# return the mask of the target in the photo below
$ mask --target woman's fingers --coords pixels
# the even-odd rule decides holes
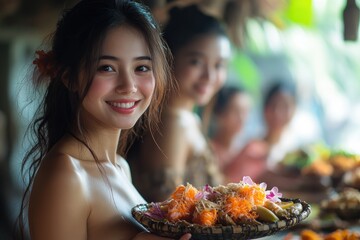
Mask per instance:
[[[191,236],[191,235],[192,234],[188,233],[184,235],[178,240],[190,240]]]

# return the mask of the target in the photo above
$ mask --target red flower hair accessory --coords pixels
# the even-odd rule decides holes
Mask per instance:
[[[42,50],[34,52],[39,56],[32,62],[34,63],[37,67],[41,75],[50,77],[51,78],[55,77],[57,73],[58,68],[55,61],[54,55],[52,51],[46,52]]]

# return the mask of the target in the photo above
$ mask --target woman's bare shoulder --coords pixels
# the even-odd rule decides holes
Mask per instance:
[[[166,135],[174,135],[178,137],[176,138],[181,138],[180,136],[184,137],[189,135],[189,132],[193,132],[194,129],[195,131],[199,128],[197,119],[196,119],[194,114],[190,112],[182,110],[168,110],[163,114],[162,118],[161,127]]]
[[[44,168],[46,171],[53,172],[53,174],[58,175],[68,175],[68,174],[76,176],[76,174],[80,173],[83,171],[82,164],[83,161],[65,152],[61,151],[50,151],[43,160],[42,164],[39,168]]]
[[[75,236],[76,239],[83,239],[86,234],[86,222],[91,210],[89,198],[87,190],[86,178],[76,162],[72,157],[64,153],[55,151],[50,153],[44,158],[36,175],[34,183],[31,190],[29,209],[29,219],[31,223],[31,232],[40,239],[59,239],[60,234],[62,239],[69,239]]]
[[[65,153],[57,151],[53,151],[46,155],[41,163],[38,171],[36,175],[33,190],[36,190],[37,187],[40,187],[43,191],[48,189],[51,193],[54,187],[58,190],[52,194],[63,194],[67,192],[74,191],[75,195],[81,194],[84,187],[84,172],[85,170],[81,167],[80,160],[76,159]]]
[[[82,161],[72,156],[62,149],[55,146],[43,159],[36,174],[32,188],[32,197],[37,197],[50,196],[54,198],[61,196],[61,198],[67,198],[70,202],[73,199],[77,201],[85,201],[86,199],[87,180],[86,171],[82,165]]]
[[[167,126],[175,126],[179,125],[180,121],[179,121],[181,117],[178,113],[177,111],[173,110],[169,110],[167,109],[162,113],[161,124]]]

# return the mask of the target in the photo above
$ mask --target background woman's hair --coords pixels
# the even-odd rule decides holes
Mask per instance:
[[[297,95],[295,83],[282,80],[275,80],[277,81],[273,81],[273,84],[269,86],[264,96],[263,104],[263,108],[265,108],[276,94],[284,92],[288,94],[293,97],[296,102],[297,98]]]
[[[237,94],[241,94],[246,93],[245,89],[241,86],[233,85],[224,85],[219,91],[211,100],[202,110],[203,129],[202,130],[210,137],[214,136],[214,131],[216,128],[215,120],[216,116],[217,116],[223,113],[230,102],[233,96]]]
[[[212,34],[224,36],[227,36],[226,29],[223,23],[219,20],[211,16],[204,14],[195,4],[190,6],[181,8],[175,7],[170,12],[170,18],[165,27],[163,31],[163,36],[170,48],[173,54],[175,54],[179,48],[183,47],[194,39],[194,38],[208,34]]]
[[[238,86],[236,86],[229,85],[221,88],[215,97],[215,101],[213,110],[214,116],[219,115],[225,111],[233,96],[237,95],[235,94],[240,94],[245,93],[245,90],[242,88]]]
[[[77,133],[82,137],[86,130],[81,125],[79,112],[81,104],[89,89],[96,71],[102,45],[108,31],[113,28],[123,25],[131,26],[139,30],[143,35],[148,45],[152,59],[153,70],[156,81],[154,94],[149,107],[140,120],[142,125],[137,124],[136,127],[153,127],[158,121],[159,104],[164,100],[164,95],[171,82],[167,82],[170,77],[170,68],[168,64],[171,57],[166,44],[162,39],[159,28],[147,8],[137,2],[128,0],[82,0],[71,9],[65,10],[57,25],[55,32],[50,37],[50,41],[52,60],[52,70],[58,74],[45,75],[38,72],[38,68],[34,68],[34,83],[36,88],[46,92],[37,110],[33,121],[28,130],[28,134],[32,134],[33,145],[24,158],[21,171],[24,177],[27,171],[29,180],[23,199],[19,220],[21,229],[23,229],[24,210],[27,204],[30,190],[36,173],[44,156],[66,133],[72,134]],[[127,142],[134,130],[122,131],[119,151],[123,151]],[[90,150],[97,164],[98,159],[87,143],[86,138],[78,139]]]

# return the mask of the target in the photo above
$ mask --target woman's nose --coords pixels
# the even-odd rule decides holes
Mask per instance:
[[[216,70],[211,67],[205,67],[203,71],[203,79],[207,81],[208,82],[214,82],[216,79]]]
[[[137,92],[136,82],[135,82],[134,78],[131,73],[125,72],[121,72],[123,73],[119,74],[118,79],[117,92],[125,94],[133,93]]]

